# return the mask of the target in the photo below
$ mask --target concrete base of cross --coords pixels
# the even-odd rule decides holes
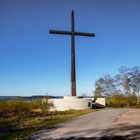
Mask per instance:
[[[63,98],[55,99],[50,99],[50,101],[52,101],[54,105],[54,107],[50,109],[53,110],[51,111],[56,110],[61,111],[73,109],[77,110],[86,109],[92,108],[92,105],[94,98],[80,98],[76,96],[64,96]],[[96,102],[104,106],[105,106],[105,98],[97,98]]]

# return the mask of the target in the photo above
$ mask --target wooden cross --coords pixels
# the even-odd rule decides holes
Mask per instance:
[[[95,37],[95,34],[93,33],[75,32],[74,27],[74,11],[72,11],[71,14],[71,31],[67,31],[55,30],[49,30],[49,33],[52,34],[58,34],[67,35],[71,35],[71,96],[76,96],[76,78],[75,63],[75,35],[80,36],[84,36]]]

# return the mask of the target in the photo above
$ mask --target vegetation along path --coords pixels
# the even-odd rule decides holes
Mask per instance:
[[[104,140],[112,140],[121,139],[123,140],[140,139],[140,118],[139,120],[140,113],[140,109],[104,109],[99,111],[91,113],[75,118],[53,126],[53,127],[36,132],[24,139],[44,140],[42,139],[55,140],[60,140],[58,139],[65,140],[79,140],[83,139]]]

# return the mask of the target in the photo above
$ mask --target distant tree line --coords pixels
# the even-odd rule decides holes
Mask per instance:
[[[0,96],[0,101],[13,100],[17,100],[15,99],[20,100],[31,101],[35,100],[39,100],[46,97],[46,95],[35,95],[31,96]],[[47,95],[48,98],[53,98],[51,99],[56,98],[62,98],[62,96],[51,96]]]
[[[111,97],[117,94],[120,94],[126,96],[140,96],[140,67],[136,66],[135,66],[132,68],[128,68],[124,66],[119,68],[119,72],[118,74],[114,76],[110,76],[109,74],[104,75],[98,79],[96,80],[95,84],[95,88],[94,95],[96,96],[100,96]]]

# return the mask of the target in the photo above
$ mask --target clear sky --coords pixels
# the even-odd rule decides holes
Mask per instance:
[[[48,29],[65,30],[70,30],[70,16],[71,10],[75,10],[75,31],[90,32],[96,33],[96,38],[84,37],[76,37],[76,63],[77,85],[77,94],[80,95],[84,93],[91,95],[94,88],[95,80],[104,74],[108,74],[113,75],[117,74],[119,66],[123,66],[132,67],[136,65],[139,66],[140,62],[140,0],[0,0],[0,95],[18,95],[22,96],[39,95],[45,95],[45,93],[56,96],[59,95],[70,95],[70,54],[71,40],[70,36],[54,35],[48,33]]]

